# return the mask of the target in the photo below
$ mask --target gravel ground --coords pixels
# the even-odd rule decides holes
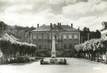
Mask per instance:
[[[39,61],[37,62],[35,62],[27,64],[19,64],[21,65],[16,64],[10,65],[12,64],[8,65],[0,65],[0,73],[107,73],[107,64],[97,63],[99,62],[94,62],[87,60],[75,58],[67,58],[68,65],[40,65]]]

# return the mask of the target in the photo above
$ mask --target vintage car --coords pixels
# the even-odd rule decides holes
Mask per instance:
[[[44,65],[45,64],[67,64],[66,59],[64,58],[44,58],[46,59],[41,59],[40,62],[40,64]]]

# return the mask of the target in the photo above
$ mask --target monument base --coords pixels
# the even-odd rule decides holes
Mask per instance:
[[[44,58],[46,59],[41,59],[40,62],[41,65],[50,64],[59,64],[66,65],[67,63],[66,59],[64,58]]]

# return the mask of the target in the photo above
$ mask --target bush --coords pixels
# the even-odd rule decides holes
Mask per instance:
[[[95,39],[91,39],[93,40],[86,41],[86,42],[75,46],[75,48],[77,52],[77,57],[84,58],[96,61],[98,61],[102,62],[102,61],[106,62],[107,61],[103,61],[107,59],[107,47],[106,43],[107,45],[107,40]],[[106,59],[102,58],[105,56]]]

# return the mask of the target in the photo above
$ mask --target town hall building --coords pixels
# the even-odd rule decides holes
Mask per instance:
[[[47,49],[45,48],[51,49],[52,47],[52,35],[56,36],[55,37],[55,41],[56,49],[72,49],[74,46],[75,45],[80,43],[80,34],[79,30],[78,30],[74,28],[73,29],[73,24],[69,25],[63,25],[60,23],[54,24],[50,23],[50,25],[45,25],[39,26],[39,24],[37,24],[37,28],[36,29],[32,31],[32,42],[37,45],[37,47],[41,49],[42,48],[43,49]]]

